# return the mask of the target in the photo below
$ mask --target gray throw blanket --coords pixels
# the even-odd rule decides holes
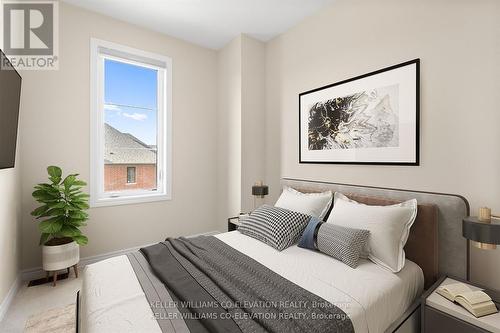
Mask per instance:
[[[168,292],[166,296],[159,296],[158,287],[146,288],[137,268],[138,253],[129,257],[158,321],[163,331],[216,332],[354,332],[352,322],[342,310],[321,298],[287,280],[251,258],[241,253],[213,236],[201,236],[193,238],[168,239],[164,242],[139,250],[149,264],[155,276],[164,286]],[[147,290],[156,290],[155,298],[149,298]],[[158,297],[165,299],[158,303]],[[149,278],[148,283],[154,280]]]

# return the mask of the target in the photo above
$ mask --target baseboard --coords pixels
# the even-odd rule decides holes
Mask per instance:
[[[4,299],[0,304],[0,322],[3,320],[13,300],[15,295],[16,295],[22,284],[22,280],[20,276],[21,275],[18,275],[15,280]]]
[[[78,266],[80,268],[86,267],[84,266],[95,263],[113,257],[123,255],[134,252],[140,249],[140,248],[156,244],[156,242],[154,243],[146,244],[139,246],[134,247],[111,252],[93,256],[81,258]],[[22,281],[29,281],[35,279],[41,278],[46,274],[42,267],[35,267],[37,268],[26,269],[21,271],[20,277]],[[188,237],[193,237],[203,235],[212,235],[220,233],[219,231],[211,231],[203,233],[187,236]]]

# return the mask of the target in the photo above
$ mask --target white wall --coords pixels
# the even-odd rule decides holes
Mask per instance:
[[[217,172],[218,188],[218,222],[222,224],[219,230],[227,230],[227,218],[236,216],[241,212],[248,212],[253,209],[254,203],[251,188],[256,181],[265,180],[265,162],[263,154],[265,142],[265,44],[245,35],[239,35],[218,52],[218,120],[217,124],[218,168]]]
[[[216,91],[217,63],[216,52],[69,5],[61,2],[60,7],[60,69],[56,71],[23,71],[23,91],[21,151],[22,162],[21,175],[23,182],[22,194],[23,216],[22,268],[38,267],[41,263],[40,248],[38,247],[39,231],[29,213],[36,205],[31,195],[33,185],[46,179],[46,166],[53,164],[61,166],[66,172],[78,172],[84,180],[89,180],[89,109],[89,38],[94,37],[169,56],[173,59],[173,192],[171,201],[90,209],[89,225],[83,230],[89,237],[89,244],[82,248],[81,255],[85,257],[163,240],[167,236],[189,235],[216,229],[216,196],[211,192],[216,186]]]
[[[241,209],[241,104],[241,47],[242,39],[240,35],[218,51],[217,60],[217,126],[215,130],[217,134],[217,189],[216,193],[217,199],[217,210],[218,230],[227,231],[227,218],[239,215]]]
[[[0,304],[2,303],[17,277],[19,269],[20,253],[20,235],[19,231],[20,223],[20,189],[19,166],[16,162],[16,168],[0,170],[0,251],[1,255],[0,266]]]
[[[266,155],[267,159],[266,178],[272,180],[271,189],[276,190],[280,176],[348,183],[463,194],[469,200],[474,214],[482,204],[500,213],[500,112],[498,105],[500,82],[500,2],[495,0],[464,0],[456,1],[434,0],[338,0],[334,5],[313,16],[267,44],[266,63],[266,113],[267,128]],[[298,164],[298,93],[415,58],[421,58],[421,165],[417,167],[333,165]],[[500,250],[493,252],[480,252],[474,249],[472,255],[473,280],[500,289]],[[272,197],[276,198],[278,191],[272,191]],[[277,164],[275,156],[281,157]]]
[[[265,134],[265,44],[246,35],[242,35],[241,70],[242,75],[241,112],[242,129],[241,136],[242,166],[241,177],[241,212],[250,212],[254,207],[254,198],[251,194],[252,185],[257,181],[262,181],[266,182],[265,175],[265,157],[264,155],[266,138]],[[259,198],[258,204],[262,202]]]

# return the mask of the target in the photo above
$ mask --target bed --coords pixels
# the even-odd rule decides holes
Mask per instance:
[[[234,231],[194,241],[189,250],[194,252],[206,244],[214,247],[211,256],[217,257],[219,252],[228,252],[228,258],[241,255],[243,265],[251,266],[252,275],[247,271],[231,271],[231,258],[221,263],[216,284],[225,285],[217,280],[224,280],[224,273],[231,272],[235,281],[235,286],[248,286],[255,289],[259,281],[252,285],[253,277],[261,275],[272,276],[268,283],[276,285],[269,293],[282,286],[282,295],[275,296],[281,299],[294,298],[307,300],[308,304],[303,306],[309,317],[317,312],[347,316],[335,330],[342,332],[417,332],[419,323],[418,300],[423,290],[431,285],[442,271],[457,276],[463,276],[462,265],[454,266],[454,261],[464,259],[466,253],[457,252],[451,263],[447,258],[441,261],[439,255],[442,245],[462,250],[461,237],[449,232],[460,222],[458,218],[467,214],[468,204],[462,197],[431,193],[414,192],[299,180],[284,179],[282,183],[305,192],[319,191],[326,188],[341,192],[360,202],[373,205],[387,205],[414,197],[419,198],[418,215],[405,248],[407,260],[404,269],[395,274],[367,260],[362,260],[357,268],[353,269],[323,254],[300,248],[295,245],[280,252],[255,239]],[[161,267],[168,258],[161,257],[156,267],[153,262],[159,248],[112,258],[86,267],[80,301],[79,332],[188,332],[198,331],[193,323],[201,318],[183,318],[179,304],[179,298],[171,296],[158,276],[171,274],[172,266]],[[311,326],[311,330],[293,326],[294,320],[303,325],[329,325],[331,321],[308,321],[299,316],[274,327],[273,331],[314,331]],[[196,300],[197,294],[187,285],[168,285],[174,289],[178,287]],[[311,309],[313,303],[334,305],[332,309],[325,310]],[[212,327],[212,331],[235,331],[223,322],[218,328]],[[263,319],[264,325],[256,329],[247,326],[246,331],[258,331],[267,324]],[[200,284],[209,291],[217,286]],[[446,228],[447,233],[440,235],[439,228]],[[176,247],[176,241],[163,246]],[[247,290],[251,295],[256,290]],[[210,273],[211,267],[205,270]]]

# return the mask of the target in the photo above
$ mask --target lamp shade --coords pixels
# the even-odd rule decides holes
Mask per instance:
[[[269,189],[267,185],[256,185],[252,186],[252,195],[257,196],[264,197],[262,196],[268,195],[269,191]]]
[[[481,243],[493,244],[496,245],[500,244],[500,222],[493,220],[490,222],[481,222],[478,218],[474,217],[468,217],[463,220],[462,227],[463,237],[470,240]]]

